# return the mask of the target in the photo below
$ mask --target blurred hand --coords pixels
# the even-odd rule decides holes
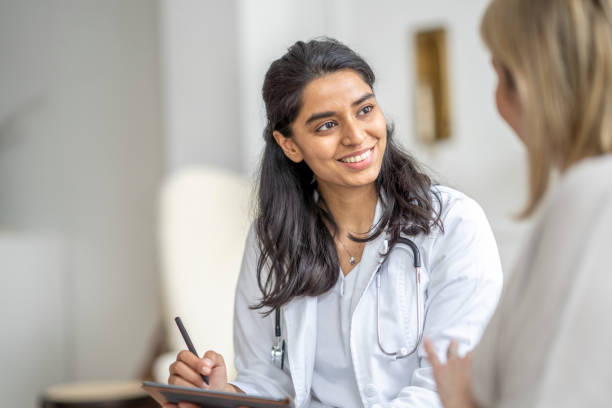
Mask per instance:
[[[441,363],[436,354],[431,340],[425,338],[424,345],[427,353],[428,359],[433,369],[434,378],[437,386],[437,392],[444,408],[476,408],[471,391],[470,373],[472,352],[467,353],[463,358],[458,356],[458,344],[454,341],[451,342],[447,350],[447,360],[446,364]]]

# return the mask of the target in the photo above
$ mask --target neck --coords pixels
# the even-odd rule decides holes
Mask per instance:
[[[338,227],[340,236],[345,236],[351,234],[360,237],[366,237],[372,225],[374,218],[378,196],[374,183],[369,185],[357,188],[341,188],[319,185],[319,191],[334,219]]]

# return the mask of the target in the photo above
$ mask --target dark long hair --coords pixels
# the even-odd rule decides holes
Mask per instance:
[[[286,54],[272,63],[265,77],[262,91],[267,113],[267,125],[264,131],[265,148],[260,167],[256,229],[261,253],[257,266],[257,276],[262,295],[261,301],[252,308],[269,308],[268,313],[298,296],[317,296],[331,289],[337,280],[339,263],[333,237],[337,230],[337,226],[322,197],[316,198],[313,173],[305,162],[295,163],[287,158],[272,136],[275,129],[287,137],[292,137],[291,126],[301,108],[302,92],[306,85],[316,78],[344,69],[354,70],[372,89],[375,79],[374,73],[364,59],[342,43],[332,39],[325,38],[306,42],[299,41],[289,48]],[[389,253],[401,233],[406,235],[429,234],[435,224],[442,228],[440,219],[441,203],[439,197],[431,191],[431,179],[421,171],[414,159],[396,145],[392,139],[393,127],[387,126],[387,144],[376,186],[378,192],[384,191],[381,218],[365,239],[350,238],[362,242],[373,240],[386,230],[390,233]],[[440,202],[437,208],[433,203],[434,197]],[[325,222],[331,226],[331,233]]]

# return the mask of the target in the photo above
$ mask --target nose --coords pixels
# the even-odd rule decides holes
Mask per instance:
[[[360,125],[357,120],[351,118],[345,122],[343,129],[343,134],[342,143],[345,145],[359,145],[364,141],[365,137],[365,131]]]

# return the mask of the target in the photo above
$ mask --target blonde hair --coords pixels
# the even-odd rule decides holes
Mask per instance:
[[[515,89],[522,103],[525,121],[524,138],[527,147],[529,167],[529,201],[521,214],[524,218],[534,211],[547,189],[552,169],[557,168],[562,171],[584,158],[612,152],[612,0],[492,0],[482,20],[481,34],[492,55],[512,77]]]

